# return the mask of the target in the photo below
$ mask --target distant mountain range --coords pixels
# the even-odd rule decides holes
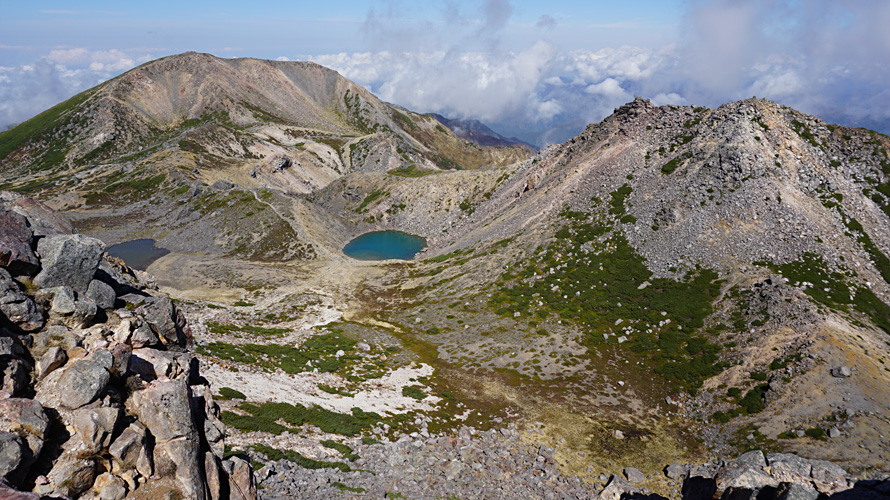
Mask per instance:
[[[507,146],[517,146],[530,148],[534,152],[534,146],[516,138],[509,138],[502,136],[480,121],[476,120],[468,120],[450,119],[438,114],[432,113],[432,116],[459,136],[482,146],[500,147]]]

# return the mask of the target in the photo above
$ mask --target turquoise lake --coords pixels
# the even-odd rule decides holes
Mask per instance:
[[[426,240],[421,237],[398,231],[377,231],[363,234],[349,242],[343,249],[345,255],[360,260],[384,260],[391,259],[410,260],[426,246]]]
[[[110,246],[105,250],[110,256],[122,259],[131,268],[144,271],[152,263],[170,252],[168,249],[155,247],[155,240],[151,239],[138,239]]]

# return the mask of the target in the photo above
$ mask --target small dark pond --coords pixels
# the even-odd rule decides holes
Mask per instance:
[[[398,231],[377,231],[363,234],[349,242],[343,249],[345,255],[360,260],[382,260],[393,259],[410,260],[426,246],[426,240],[421,237]]]
[[[143,271],[152,263],[170,252],[169,250],[155,247],[155,240],[151,239],[138,239],[110,246],[106,251],[110,256],[122,259],[129,267]]]

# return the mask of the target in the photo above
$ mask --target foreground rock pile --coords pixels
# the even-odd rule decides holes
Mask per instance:
[[[256,498],[250,465],[239,457],[224,458],[225,430],[208,384],[199,375],[197,362],[187,350],[192,335],[184,317],[169,298],[149,294],[147,277],[104,255],[105,246],[101,241],[74,233],[70,224],[57,213],[31,199],[10,193],[0,194],[0,374],[0,498],[84,498],[110,500],[128,498],[187,498],[191,499]]]
[[[457,436],[442,435],[426,437],[403,435],[398,441],[356,446],[355,451],[359,458],[351,465],[352,471],[343,471],[333,468],[313,470],[303,468],[283,460],[272,462],[264,461],[262,456],[251,457],[266,463],[256,474],[261,486],[260,497],[265,500],[348,498],[398,498],[423,499],[442,498],[479,499],[509,498],[522,499],[546,498],[561,499],[587,499],[596,496],[595,488],[582,482],[579,478],[561,475],[553,456],[553,450],[546,447],[529,445],[523,442],[514,428],[484,431],[463,427]]]
[[[257,472],[261,498],[265,500],[347,498],[400,498],[423,499],[445,498],[476,499],[507,498],[514,499],[582,499],[615,500],[623,499],[756,500],[890,499],[890,479],[860,480],[848,475],[844,469],[831,462],[807,459],[791,454],[752,451],[730,460],[697,465],[671,463],[661,471],[673,489],[668,498],[651,491],[656,479],[630,467],[590,485],[575,477],[561,475],[553,458],[554,449],[523,443],[514,426],[500,430],[480,431],[464,427],[457,436],[402,437],[399,441],[356,446],[358,456],[348,472],[332,468],[310,470],[283,460],[269,461],[254,453],[252,458],[265,464]]]

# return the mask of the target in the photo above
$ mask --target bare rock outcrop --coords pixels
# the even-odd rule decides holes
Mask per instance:
[[[685,467],[687,471],[683,483],[682,496],[683,500],[721,498],[725,499],[774,498],[783,500],[829,498],[888,498],[881,491],[890,492],[890,481],[858,481],[835,463],[818,460],[812,460],[792,454],[772,453],[765,455],[758,449],[744,454],[733,460],[724,461],[718,465],[695,465]],[[679,464],[674,464],[664,472],[673,475],[679,470]]]
[[[191,333],[184,317],[169,298],[148,294],[151,284],[120,262],[102,255],[106,246],[99,240],[76,234],[58,214],[38,202],[9,193],[0,193],[0,323],[0,430],[0,498],[95,498],[119,500],[141,495],[143,487],[152,496],[173,494],[182,498],[203,499],[245,498],[257,498],[250,463],[224,458],[225,429],[210,390],[198,373],[198,364],[186,348],[191,346]]]

